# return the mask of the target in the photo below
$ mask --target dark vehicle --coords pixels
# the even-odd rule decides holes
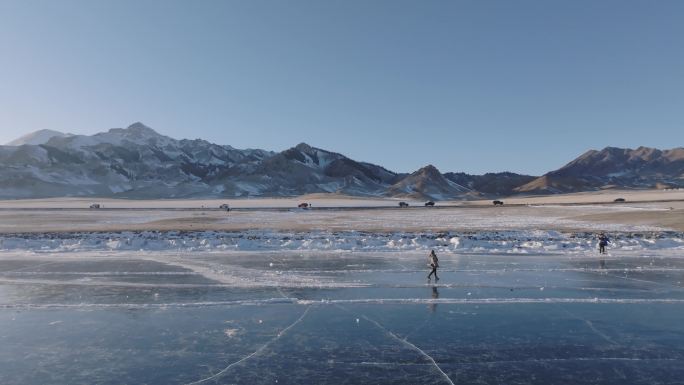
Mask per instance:
[[[101,207],[101,205],[99,204],[92,204],[88,207],[91,209],[100,209]]]
[[[429,201],[425,203],[425,206],[428,207],[433,207],[435,206],[435,202],[431,201]]]
[[[614,200],[615,203],[625,202],[626,200],[623,198],[617,198],[615,199]]]
[[[307,203],[300,203],[298,206],[298,208],[306,209],[309,208],[310,205]]]
[[[403,202],[399,202],[399,207],[406,208],[404,207],[409,207],[409,204],[405,202],[401,201]]]
[[[218,207],[221,209],[226,211],[230,211],[230,208],[228,204],[222,204]]]
[[[498,200],[494,200],[493,203],[495,206],[499,205],[497,206],[501,206],[505,203],[502,201]]]

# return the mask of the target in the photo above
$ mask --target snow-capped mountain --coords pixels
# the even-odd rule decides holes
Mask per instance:
[[[206,197],[286,196],[325,192],[365,196],[407,196],[434,200],[467,198],[478,195],[476,191],[446,178],[433,166],[428,166],[409,175],[396,173],[377,165],[353,160],[341,154],[313,147],[303,143],[279,153],[255,149],[238,150],[230,146],[214,144],[203,140],[177,140],[160,134],[141,123],[136,123],[124,129],[118,128],[92,135],[45,135],[43,141],[15,146],[0,146],[0,198],[25,198],[59,196],[108,196],[140,198]]]
[[[57,131],[45,129],[30,133],[14,140],[6,144],[8,146],[19,146],[27,144],[32,145],[38,145],[47,143],[51,138],[56,137],[64,137],[71,136],[71,134],[67,134]]]
[[[241,189],[231,182],[230,173],[247,173],[254,170],[257,164],[265,158],[273,156],[273,152],[258,150],[238,150],[228,146],[217,145],[201,140],[177,140],[159,134],[139,122],[124,129],[114,129],[91,136],[79,135],[52,137],[44,144],[13,147],[0,147],[0,197],[7,198],[61,196],[119,196],[144,198],[200,196],[239,195],[252,192],[251,188]]]
[[[354,195],[384,195],[388,185],[394,183],[400,175],[376,165],[355,161],[340,154],[312,147],[304,143],[293,147],[264,160],[255,171],[257,175],[268,177],[272,184],[272,193],[282,192],[283,186],[290,189],[289,194],[295,194],[319,192],[336,192]]]
[[[353,160],[341,154],[314,147],[303,143],[281,152],[253,149],[239,149],[202,140],[178,140],[160,134],[140,122],[125,128],[116,128],[93,135],[74,135],[38,132],[13,141],[14,145],[0,146],[0,198],[29,198],[67,196],[90,196],[144,198],[283,196],[326,192],[365,196],[406,197],[435,200],[503,197],[512,194],[572,192],[611,187],[644,188],[674,186],[684,186],[684,149],[662,150],[641,147],[636,150],[609,148],[599,151],[589,151],[562,168],[538,178],[509,172],[480,175],[448,172],[444,174],[430,165],[410,174],[396,173],[377,165]]]
[[[515,189],[518,193],[556,193],[585,191],[609,188],[651,188],[684,187],[684,148],[677,148],[669,150],[659,150],[654,148],[642,147],[635,149],[630,149],[607,147],[602,150],[590,150],[561,168],[557,170],[550,172]]]

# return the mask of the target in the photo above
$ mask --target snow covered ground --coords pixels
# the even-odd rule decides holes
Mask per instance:
[[[544,230],[518,231],[434,232],[409,233],[405,232],[375,233],[354,231],[336,232],[319,231],[309,232],[277,232],[252,230],[243,232],[220,232],[212,231],[190,232],[153,232],[85,233],[15,234],[0,237],[0,253],[17,251],[30,253],[104,251],[136,251],[143,252],[166,251],[189,252],[222,251],[324,251],[345,252],[354,251],[375,252],[424,251],[432,249],[450,253],[492,253],[525,254],[561,252],[565,254],[588,253],[598,248],[595,234],[587,232],[564,233]],[[615,251],[684,250],[684,234],[677,232],[652,232],[624,232],[611,235],[610,249]]]

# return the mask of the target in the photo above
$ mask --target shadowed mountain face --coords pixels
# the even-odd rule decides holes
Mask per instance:
[[[684,148],[677,148],[670,150],[660,150],[652,148],[642,147],[633,150],[608,147],[600,151],[591,150],[559,169],[548,173],[515,189],[518,193],[557,193],[585,191],[607,188],[651,188],[684,187]]]
[[[147,198],[286,196],[326,192],[362,196],[405,197],[430,200],[493,198],[519,193],[551,193],[580,191],[611,187],[642,188],[684,185],[684,149],[660,150],[641,147],[635,150],[610,148],[599,151],[589,151],[564,167],[538,178],[509,172],[474,175],[450,172],[443,174],[431,164],[410,174],[395,173],[380,166],[350,159],[341,154],[316,148],[303,143],[279,153],[256,149],[241,150],[200,140],[177,140],[160,134],[140,122],[125,128],[117,128],[90,136],[61,134],[53,131],[39,132],[22,137],[11,146],[0,146],[0,198],[29,198],[67,196],[85,196]]]
[[[523,175],[509,172],[489,173],[482,175],[472,175],[464,173],[457,173],[449,172],[444,174],[445,178],[457,184],[468,188],[473,191],[476,191],[487,196],[497,196],[502,197],[514,194],[514,189],[536,179],[536,177],[527,175]]]

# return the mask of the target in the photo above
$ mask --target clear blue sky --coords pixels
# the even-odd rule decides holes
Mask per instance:
[[[431,163],[441,170],[477,173],[507,170],[537,175],[555,169],[590,148],[651,146],[663,148],[684,147],[684,1],[575,0],[427,1],[374,0],[298,1],[44,0],[0,0],[0,144],[38,128],[88,134],[141,121],[162,133],[177,138],[201,138],[239,148],[285,149],[302,141],[405,173]]]

